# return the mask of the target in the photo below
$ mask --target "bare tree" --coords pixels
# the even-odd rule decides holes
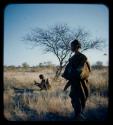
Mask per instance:
[[[70,42],[75,39],[79,40],[80,41],[82,46],[81,50],[82,52],[92,48],[100,49],[101,45],[103,42],[102,40],[97,40],[93,41],[89,40],[89,36],[88,32],[84,31],[83,29],[79,28],[77,30],[73,30],[66,24],[57,24],[53,26],[48,28],[47,30],[39,28],[37,28],[33,29],[31,33],[26,35],[24,38],[25,41],[29,41],[33,46],[31,47],[42,46],[43,46],[45,51],[47,52],[51,52],[52,53],[56,56],[59,61],[59,67],[57,69],[56,73],[56,77],[58,77],[60,75],[63,68],[67,63],[69,58],[70,58],[72,54],[70,50]]]

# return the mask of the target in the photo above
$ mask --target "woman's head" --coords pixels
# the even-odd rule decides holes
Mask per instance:
[[[74,52],[78,51],[81,47],[81,45],[79,41],[75,39],[75,40],[71,42],[71,51]]]

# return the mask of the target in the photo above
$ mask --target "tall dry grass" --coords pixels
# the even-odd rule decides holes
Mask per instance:
[[[71,103],[71,101],[68,95],[69,95],[70,88],[66,91],[68,92],[63,92],[63,88],[65,85],[66,81],[62,78],[61,77],[57,80],[55,82],[54,78],[54,74],[55,74],[54,70],[44,70],[44,69],[37,72],[15,72],[11,71],[11,72],[8,71],[4,72],[4,115],[6,119],[13,121],[28,121],[26,120],[35,121],[57,121],[61,120],[68,121],[73,115],[73,109]],[[87,118],[86,120],[105,120],[107,116],[108,100],[108,94],[107,96],[108,90],[108,70],[106,69],[103,69],[99,70],[93,70],[89,78],[89,81],[90,95],[87,101],[85,112],[85,114]],[[52,87],[50,90],[46,91],[39,91],[38,87],[33,85],[33,81],[35,80],[40,81],[38,77],[39,74],[43,73],[47,79],[48,77]]]

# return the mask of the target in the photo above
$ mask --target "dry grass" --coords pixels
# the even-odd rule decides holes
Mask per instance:
[[[40,72],[12,72],[14,71],[8,72],[4,72],[4,115],[6,119],[13,121],[24,121],[28,120],[33,121],[39,121],[41,120],[45,121],[47,120],[52,121],[65,120],[63,121],[69,120],[73,114],[73,110],[70,99],[68,95],[69,93],[69,88],[66,94],[63,92],[63,88],[66,82],[63,78],[60,77],[58,81],[53,80],[55,72],[52,70],[47,70],[42,69],[44,70],[40,70]],[[86,121],[87,120],[105,120],[106,116],[107,116],[108,98],[107,94],[108,90],[108,71],[104,69],[102,70],[93,70],[90,76],[89,80],[90,94],[89,98],[87,102],[85,113],[87,117]],[[50,90],[46,91],[42,91],[40,92],[37,87],[33,85],[33,81],[35,80],[39,81],[38,75],[42,73],[46,75],[45,76],[49,78],[50,83],[52,87]],[[17,92],[13,87],[18,88]]]

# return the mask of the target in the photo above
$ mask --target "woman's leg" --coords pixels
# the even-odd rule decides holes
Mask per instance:
[[[84,90],[86,98],[87,99],[89,95],[89,91],[87,85],[86,80],[82,80],[81,83],[83,84],[81,84]]]
[[[76,96],[75,98],[75,96],[71,98],[71,103],[74,109],[75,117],[76,118],[78,118],[80,116],[81,110],[81,105],[79,97]]]
[[[81,87],[79,91],[80,102],[82,107],[82,110],[80,111],[83,111],[85,107],[86,102],[86,98],[83,88]]]

